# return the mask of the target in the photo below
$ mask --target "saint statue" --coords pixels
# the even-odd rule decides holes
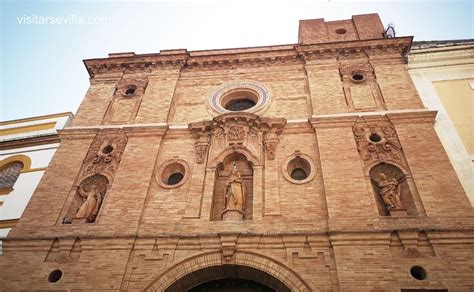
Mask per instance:
[[[83,202],[76,214],[74,218],[77,219],[85,219],[89,222],[93,222],[97,216],[101,203],[102,199],[102,195],[98,185],[94,184],[90,187],[90,191],[86,191],[82,185],[79,185],[78,192],[81,197]]]
[[[242,182],[241,173],[237,171],[236,167],[236,163],[234,160],[233,164],[233,168],[229,177],[228,183],[226,188],[225,199],[225,210],[239,210],[244,212],[245,198],[244,188]]]
[[[388,179],[384,173],[379,173],[380,180],[378,184],[380,188],[380,194],[386,206],[390,209],[403,209],[400,199],[400,187],[398,181],[394,178]]]

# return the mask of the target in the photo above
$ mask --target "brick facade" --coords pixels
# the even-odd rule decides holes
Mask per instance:
[[[404,289],[448,289],[452,291],[467,291],[474,287],[474,225],[472,208],[433,128],[437,113],[425,109],[406,70],[405,57],[411,45],[412,37],[382,38],[383,28],[377,14],[372,14],[341,21],[305,20],[300,23],[299,44],[266,47],[201,51],[171,50],[148,55],[112,54],[106,59],[84,60],[91,79],[90,88],[71,125],[61,132],[62,142],[23,216],[4,243],[4,254],[0,259],[0,285],[5,291],[36,290],[184,291],[204,282],[225,278],[241,278],[259,282],[278,291],[400,291]],[[396,179],[403,208],[388,208],[382,199],[381,180],[374,175],[384,171]],[[95,199],[100,207],[93,217],[77,218],[85,197],[80,194],[95,192],[87,179],[95,175],[105,176]],[[239,173],[245,200],[242,212],[227,207],[232,170]],[[219,111],[219,103],[255,96],[255,106],[244,112]],[[422,267],[427,276],[419,281],[409,274],[413,266]],[[167,182],[171,174],[182,174],[182,181],[174,185]],[[305,172],[307,179],[294,179],[292,171],[298,168]],[[61,280],[48,279],[54,269],[62,272]]]

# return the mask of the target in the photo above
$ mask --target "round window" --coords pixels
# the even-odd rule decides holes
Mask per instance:
[[[376,143],[380,142],[382,139],[382,138],[379,134],[375,133],[374,133],[370,135],[369,138],[370,141]]]
[[[304,154],[298,153],[300,152],[295,152],[294,154],[288,157],[283,165],[282,173],[285,178],[292,183],[297,184],[302,184],[306,183],[310,181],[315,177],[316,171],[315,166],[310,157]]]
[[[178,172],[171,174],[168,179],[167,182],[168,185],[175,185],[182,181],[182,180],[184,177],[184,175],[182,173]]]
[[[125,90],[125,96],[131,96],[135,94],[137,90],[137,86],[133,85],[129,85]]]
[[[269,91],[261,84],[253,81],[238,81],[236,82],[230,82],[222,85],[217,88],[209,100],[211,109],[218,114],[222,114],[232,112],[242,112],[258,113],[264,110],[268,107],[270,99]]]
[[[352,82],[357,83],[362,83],[365,79],[365,75],[363,73],[359,72],[354,72],[351,74],[351,78]]]
[[[57,282],[62,278],[63,272],[60,270],[58,269],[51,271],[48,277],[48,281],[51,283],[53,283]]]
[[[241,111],[249,109],[255,106],[256,105],[255,101],[254,101],[249,98],[240,98],[242,99],[237,99],[229,101],[225,106],[225,109],[232,111]]]
[[[301,180],[299,181],[306,179],[308,177],[307,173],[304,169],[300,168],[295,168],[291,173],[291,178],[297,180]]]
[[[410,269],[410,273],[412,277],[418,280],[422,280],[426,279],[427,275],[427,274],[426,270],[423,267],[419,266],[414,266]]]
[[[110,153],[115,149],[110,145],[105,146],[102,150],[103,155],[104,154],[108,154]]]
[[[175,188],[180,186],[184,184],[189,176],[189,166],[187,162],[181,159],[171,159],[161,165],[157,172],[157,181],[160,186],[164,188]]]

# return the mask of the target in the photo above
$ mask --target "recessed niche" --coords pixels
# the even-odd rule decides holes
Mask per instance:
[[[414,266],[410,268],[410,273],[412,277],[418,280],[422,280],[426,279],[427,275],[427,273],[425,269],[423,267],[419,266]]]
[[[109,145],[105,146],[102,150],[103,155],[104,154],[108,154],[112,152],[114,150],[113,146]]]
[[[51,271],[48,277],[48,282],[52,283],[56,283],[57,282],[62,278],[63,274],[64,273],[60,270],[58,269]]]
[[[344,34],[348,31],[347,30],[343,28],[339,28],[338,30],[337,28],[335,32],[338,34]]]
[[[299,152],[295,152],[295,153],[289,156],[286,160],[282,167],[282,172],[284,177],[290,182],[296,184],[302,184],[306,183],[310,181],[314,178],[316,172],[315,165],[310,157],[306,155]]]
[[[181,159],[171,159],[161,165],[157,172],[156,178],[159,185],[164,188],[176,188],[184,184],[189,176],[189,166],[187,162]]]
[[[381,141],[382,139],[382,138],[379,134],[375,133],[373,133],[369,136],[369,140],[372,142],[377,143]]]

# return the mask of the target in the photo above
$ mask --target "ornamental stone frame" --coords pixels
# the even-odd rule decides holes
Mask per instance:
[[[255,95],[257,99],[254,106],[240,112],[245,112],[249,113],[260,114],[266,110],[271,102],[271,93],[266,86],[258,82],[249,80],[243,80],[241,81],[234,81],[223,84],[216,88],[212,94],[209,99],[210,114],[214,116],[227,113],[231,113],[232,111],[226,109],[222,103],[230,94],[235,93],[239,91],[249,92],[250,94]],[[230,100],[225,101],[229,102]]]
[[[157,182],[159,186],[166,189],[177,188],[185,184],[190,176],[191,171],[191,167],[189,165],[185,160],[177,158],[173,158],[160,165],[156,172],[156,176],[155,177]],[[177,184],[170,185],[165,182],[165,178],[169,178],[169,176],[173,174],[174,171],[177,171],[183,175],[183,178]]]
[[[297,149],[294,153],[287,157],[281,166],[281,171],[284,178],[290,182],[294,184],[304,184],[309,182],[314,179],[315,176],[317,172],[317,167],[311,157],[305,154],[303,154],[298,150]],[[306,170],[307,174],[306,178],[302,180],[297,180],[292,178],[290,174],[291,172],[288,168],[292,166],[290,165],[294,159],[298,159],[298,158],[303,160],[307,163],[309,167],[309,171]]]

